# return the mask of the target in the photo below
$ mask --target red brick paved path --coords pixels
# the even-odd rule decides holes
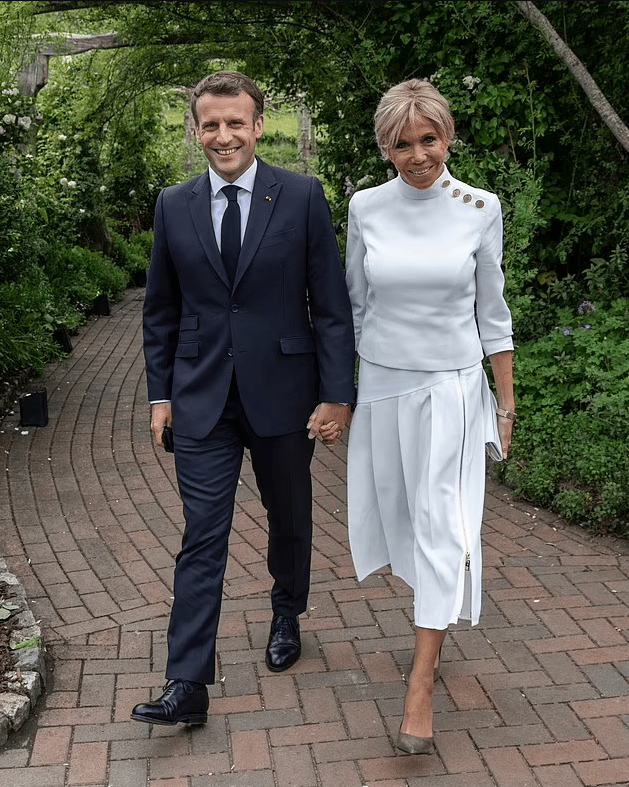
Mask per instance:
[[[629,783],[629,545],[609,538],[593,538],[544,511],[511,502],[507,489],[489,483],[484,529],[485,597],[480,627],[453,627],[445,642],[441,680],[436,684],[436,754],[418,757],[397,755],[392,745],[399,724],[412,645],[411,598],[403,583],[384,571],[359,586],[354,577],[345,528],[345,447],[332,451],[318,444],[313,467],[315,480],[313,583],[308,615],[302,619],[303,657],[288,674],[270,674],[262,660],[270,617],[264,515],[246,462],[239,487],[219,640],[220,681],[211,691],[210,719],[206,727],[153,727],[129,721],[131,707],[162,687],[173,562],[180,543],[183,516],[174,483],[172,457],[153,450],[148,433],[140,329],[142,290],[134,289],[114,308],[110,317],[94,319],[81,331],[68,364],[50,369],[46,379],[51,419],[48,428],[17,429],[17,415],[5,418],[0,449],[7,470],[0,475],[0,552],[27,589],[55,666],[47,691],[25,728],[12,736],[0,754],[0,787],[430,787],[599,787]]]

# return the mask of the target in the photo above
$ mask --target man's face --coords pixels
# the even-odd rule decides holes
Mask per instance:
[[[253,116],[255,108],[253,99],[247,93],[243,92],[236,96],[219,96],[206,93],[198,99],[196,107],[198,122],[196,129],[197,136],[213,170],[226,181],[233,182],[249,168],[254,161],[256,141],[262,137],[264,122],[262,115],[253,123]]]

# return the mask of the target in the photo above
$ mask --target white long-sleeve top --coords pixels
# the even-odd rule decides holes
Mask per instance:
[[[400,176],[377,187],[358,191],[350,200],[346,265],[346,278],[352,303],[357,352],[361,357],[378,365],[400,369],[435,371],[466,368],[478,362],[482,357],[513,348],[511,316],[503,296],[504,278],[502,271],[502,216],[500,202],[495,194],[468,185],[454,178],[444,166],[444,172],[429,189],[419,190],[407,184]]]

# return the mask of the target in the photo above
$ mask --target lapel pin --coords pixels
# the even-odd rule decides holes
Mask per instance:
[[[272,200],[271,196],[267,195],[265,198],[266,201],[271,202]]]

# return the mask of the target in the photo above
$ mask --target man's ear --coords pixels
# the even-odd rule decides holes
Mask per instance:
[[[260,115],[254,124],[254,132],[256,140],[258,140],[263,136],[264,126],[264,116]]]

